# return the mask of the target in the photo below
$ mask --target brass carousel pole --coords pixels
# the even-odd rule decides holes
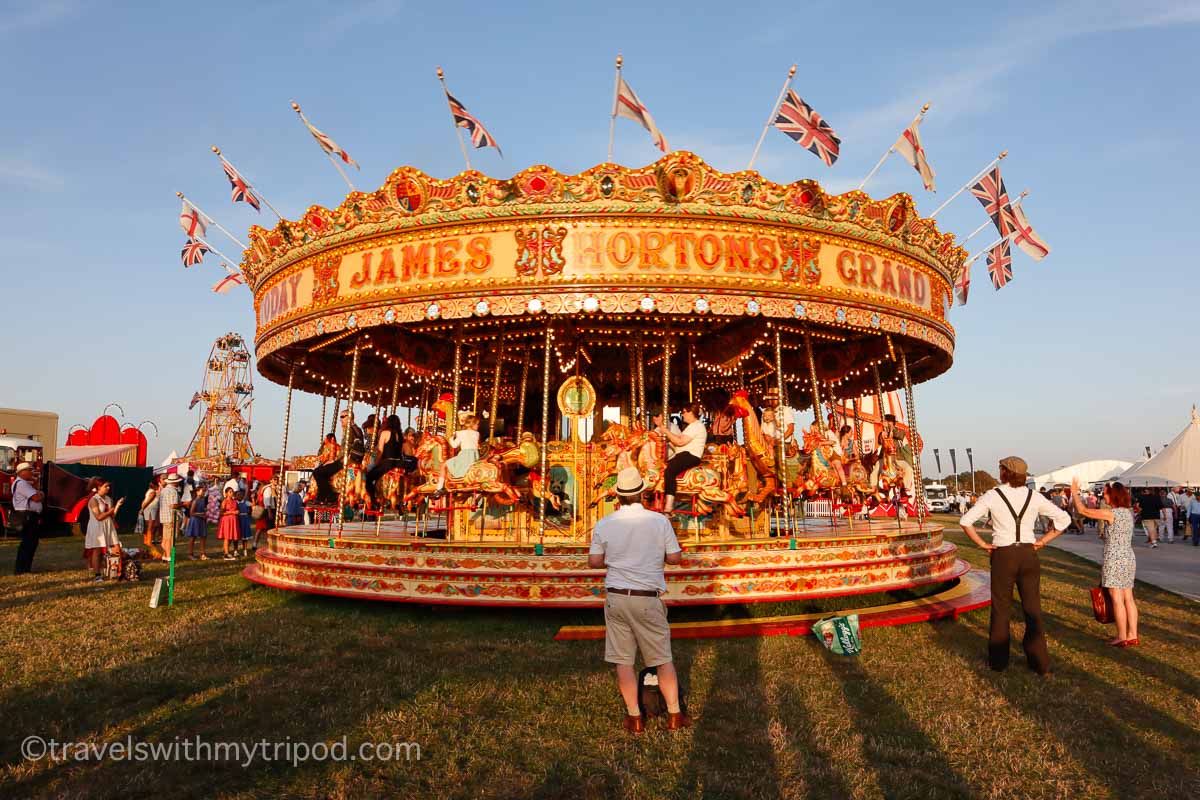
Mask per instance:
[[[825,428],[821,413],[821,404],[819,386],[813,351],[811,334],[806,332],[805,339],[807,357],[814,415],[819,435],[823,438],[825,433]],[[832,488],[831,490],[831,508],[832,506]]]
[[[329,424],[325,431],[336,432],[336,423],[341,401],[341,394],[336,392],[334,394],[335,400],[331,414]]]
[[[347,416],[347,420],[343,432],[343,451],[344,455],[343,480],[343,488],[339,498],[338,518],[339,516],[338,534],[340,538],[344,529],[346,504],[348,491],[350,487],[348,478],[349,464],[349,439],[353,420],[354,396],[357,386],[357,382],[360,359],[360,351],[359,338],[355,337],[347,408],[350,412]]]
[[[482,353],[477,346],[475,349],[474,386],[472,408],[472,413],[477,415],[479,412],[479,400],[480,378],[481,359]]]
[[[524,430],[523,426],[526,403],[527,389],[531,352],[530,347],[527,342],[523,350],[522,363],[522,370],[519,393],[519,397],[516,433],[516,439],[518,443]]]
[[[494,371],[490,408],[489,429],[489,438],[495,441],[500,385],[504,353],[504,342],[503,337],[499,337],[495,353],[496,363]]]
[[[547,466],[550,415],[549,411],[550,393],[551,344],[553,333],[551,324],[547,324],[544,337],[543,372],[543,402],[540,468],[542,499],[539,515],[539,546],[544,543],[546,508],[550,491],[550,482]]]
[[[791,493],[788,487],[788,479],[786,459],[786,429],[783,418],[783,411],[788,408],[786,393],[786,383],[783,367],[781,331],[776,326],[774,330],[775,363],[778,397],[776,420],[777,446],[778,450],[777,455],[780,467],[780,484],[783,488],[785,500],[784,507],[784,519],[789,537],[794,535],[795,515],[793,510]]]
[[[629,426],[632,431],[635,421],[638,417],[637,396],[637,369],[636,346],[629,349],[630,379],[629,383],[630,389],[630,399]]]
[[[644,346],[640,333],[636,347],[637,355],[637,378],[639,397],[639,415],[643,428],[649,429],[648,409],[646,403],[645,369]]]
[[[323,442],[326,431],[325,426],[325,417],[327,406],[328,395],[324,392],[322,394],[322,409],[319,423],[320,433],[320,437]]]
[[[668,337],[664,336],[663,349],[663,377],[661,417],[663,427],[669,430],[670,426],[669,404],[670,360],[672,346]],[[668,437],[664,436],[662,443],[662,460],[664,472],[669,452]],[[665,493],[662,500],[665,507]]]
[[[400,369],[397,365],[392,389],[389,416],[397,413],[398,407],[398,396],[400,376]]]
[[[460,397],[462,360],[462,335],[460,326],[455,336],[455,342],[452,383],[452,406],[447,416],[447,427],[446,434],[448,439],[452,437],[457,427],[457,419]]]
[[[909,430],[909,443],[910,449],[913,454],[913,468],[915,497],[917,504],[918,523],[919,529],[923,529],[925,506],[925,495],[922,478],[920,453],[918,449],[918,434],[915,416],[915,403],[908,369],[906,352],[900,348],[900,362],[902,378],[905,386],[907,419]]]
[[[294,361],[289,370],[288,387],[280,461],[278,487],[276,496],[282,500],[286,500],[285,488],[286,460],[290,423],[290,417],[296,365]],[[280,524],[285,507],[285,502],[276,501],[276,510],[275,528],[282,527]]]
[[[688,349],[688,402],[691,403],[695,401],[694,393],[693,366],[695,355],[694,343],[689,342]]]

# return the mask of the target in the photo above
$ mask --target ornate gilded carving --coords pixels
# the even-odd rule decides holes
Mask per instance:
[[[539,271],[546,276],[561,274],[566,263],[563,253],[563,245],[568,229],[561,227],[554,229],[544,228],[517,229],[514,233],[518,246],[518,251],[515,267],[518,274],[524,276],[533,276]]]
[[[327,302],[336,298],[339,292],[339,284],[338,273],[341,260],[339,256],[330,256],[320,261],[314,268],[314,275],[313,298],[315,303]]]
[[[781,278],[790,281],[795,281],[801,277],[806,285],[816,285],[820,282],[821,272],[818,261],[822,244],[820,240],[813,241],[797,236],[779,236],[778,241],[786,260],[780,268]]]

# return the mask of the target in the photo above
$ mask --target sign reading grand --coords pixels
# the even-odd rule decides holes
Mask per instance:
[[[383,290],[401,300],[435,296],[449,280],[462,287],[464,279],[482,279],[488,292],[507,286],[520,287],[561,275],[554,288],[568,288],[573,278],[583,283],[619,282],[620,276],[635,273],[662,276],[665,286],[693,290],[710,275],[748,279],[738,287],[752,293],[756,281],[763,281],[763,290],[778,291],[780,280],[801,290],[848,289],[910,303],[929,312],[933,307],[930,273],[907,257],[866,252],[865,247],[826,236],[770,227],[734,231],[690,225],[686,228],[580,225],[569,228],[552,223],[469,235],[430,236],[431,232],[368,249],[314,256],[302,263],[302,267],[261,289],[258,313],[260,329],[281,316],[317,303]]]

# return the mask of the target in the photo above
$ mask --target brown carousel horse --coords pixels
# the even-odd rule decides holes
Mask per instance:
[[[462,477],[447,476],[444,487],[447,493],[480,493],[493,495],[495,501],[506,505],[514,503],[519,499],[519,494],[513,486],[503,480],[503,467],[491,458],[476,460]],[[425,482],[416,486],[403,497],[406,503],[422,497],[434,494],[437,490],[443,464],[447,461],[450,448],[445,435],[424,432],[416,451],[419,472],[425,478]]]
[[[676,495],[691,495],[694,499],[694,509],[704,514],[712,513],[714,505],[724,505],[734,517],[745,516],[745,510],[738,502],[735,495],[738,489],[744,492],[746,487],[744,461],[734,461],[742,464],[741,475],[737,475],[736,467],[732,474],[733,492],[726,488],[719,472],[703,464],[684,471],[677,479]],[[665,467],[665,462],[662,457],[663,447],[658,434],[650,433],[643,444],[637,448],[633,464],[638,468],[649,491],[662,492]]]
[[[756,474],[758,483],[758,492],[745,498],[749,502],[760,504],[770,501],[779,491],[779,479],[775,469],[777,458],[776,447],[772,446],[771,439],[762,432],[758,416],[748,398],[748,393],[744,390],[738,390],[734,395],[730,402],[736,416],[742,419],[745,438],[745,455]]]

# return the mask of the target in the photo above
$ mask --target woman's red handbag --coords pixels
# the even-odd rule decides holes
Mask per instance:
[[[1103,587],[1099,587],[1090,588],[1091,601],[1095,619],[1099,622],[1107,624],[1114,622],[1111,598],[1109,590]]]

